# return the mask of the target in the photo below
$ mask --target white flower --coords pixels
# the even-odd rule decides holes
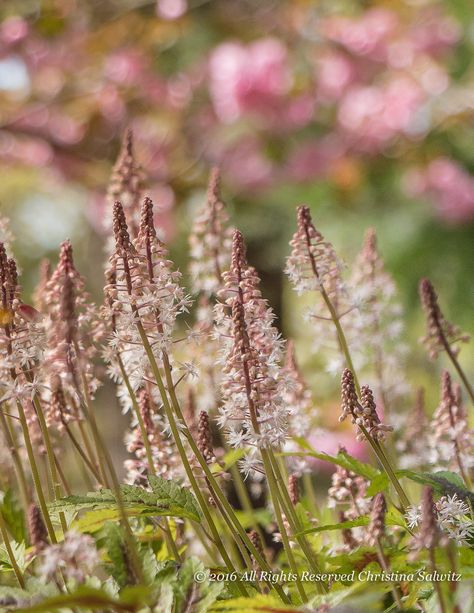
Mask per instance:
[[[407,519],[407,524],[409,528],[414,528],[418,526],[420,522],[421,518],[421,510],[419,506],[412,505],[407,508],[405,515],[406,521]]]

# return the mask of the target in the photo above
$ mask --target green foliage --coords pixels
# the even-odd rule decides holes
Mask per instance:
[[[26,554],[26,549],[25,542],[10,541],[10,545],[12,549],[15,560],[21,571],[25,570],[28,565],[28,560]],[[12,570],[12,564],[8,555],[4,543],[0,547],[0,569]]]
[[[179,513],[184,512],[183,516],[196,521],[200,521],[201,513],[195,498],[193,494],[186,488],[182,487],[170,480],[166,480],[157,476],[149,476],[148,480],[154,494],[157,496],[156,503],[158,505],[162,504],[166,506],[172,511],[172,515],[180,516]]]
[[[197,522],[200,521],[200,511],[192,493],[175,483],[161,478],[150,476],[149,480],[152,493],[139,486],[122,485],[121,490],[126,511],[128,516],[171,516],[189,519]],[[102,489],[97,492],[91,492],[83,496],[68,496],[50,504],[50,509],[55,512],[67,511],[76,513],[88,509],[93,509],[75,523],[76,529],[85,532],[94,532],[100,529],[106,521],[119,519],[115,494],[110,489]]]
[[[404,471],[397,471],[399,475],[406,476],[412,480],[422,484],[431,486],[437,492],[444,495],[451,495],[456,494],[461,499],[466,499],[470,501],[471,505],[474,505],[474,493],[467,490],[463,481],[460,476],[455,473],[448,471],[439,471],[435,473],[418,473],[406,470]]]
[[[70,610],[74,607],[82,607],[89,611],[99,611],[110,610],[118,612],[131,613],[139,611],[150,597],[150,590],[143,587],[131,587],[122,591],[118,599],[113,598],[108,595],[105,590],[92,588],[85,586],[81,586],[70,593],[54,596],[45,600],[39,604],[24,608],[16,609],[19,613],[49,613],[53,611]]]
[[[204,576],[207,572],[202,561],[195,557],[190,557],[184,562],[172,584],[174,597],[174,607],[173,611],[177,613],[186,613],[192,611],[196,613],[203,613],[209,610],[209,607],[213,604],[224,589],[224,584],[217,582],[211,582],[207,579],[199,583],[195,581],[195,576],[201,574]]]
[[[105,538],[106,551],[110,560],[109,569],[112,576],[119,586],[123,587],[129,584],[133,585],[136,581],[130,566],[129,557],[123,535],[122,529],[114,523],[107,523],[104,527],[103,531]]]
[[[0,512],[1,512],[9,530],[14,539],[18,542],[26,541],[27,537],[24,515],[22,508],[13,490],[9,487],[4,494],[0,507]]]
[[[227,613],[254,613],[258,612],[275,613],[281,613],[289,611],[299,611],[300,609],[294,607],[282,605],[281,602],[272,596],[268,595],[257,595],[251,598],[239,598],[220,601],[214,604],[210,610],[211,611],[217,611]]]
[[[309,445],[305,439],[299,438],[293,439],[302,447],[308,451],[300,452],[289,452],[280,454],[284,456],[294,456],[311,457],[337,465],[354,472],[370,480],[371,480],[378,476],[380,473],[376,468],[366,463],[361,462],[346,452],[340,450],[336,457],[328,454],[318,452]]]

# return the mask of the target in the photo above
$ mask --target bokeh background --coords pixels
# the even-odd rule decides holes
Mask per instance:
[[[10,218],[27,295],[36,283],[38,262],[45,256],[55,261],[59,242],[69,236],[73,242],[79,267],[87,277],[90,291],[101,299],[105,191],[125,128],[133,127],[137,157],[147,175],[148,192],[160,208],[159,221],[177,264],[186,272],[187,233],[194,210],[203,200],[209,168],[216,163],[222,168],[223,192],[234,222],[246,234],[251,259],[263,276],[264,292],[277,312],[283,332],[296,336],[308,376],[313,378],[312,361],[305,344],[308,333],[282,271],[295,221],[295,204],[309,203],[317,226],[349,262],[360,247],[366,226],[375,226],[387,267],[396,279],[407,315],[407,336],[412,348],[409,359],[411,376],[428,384],[430,400],[436,402],[435,371],[416,342],[423,328],[416,287],[420,276],[428,275],[437,287],[448,317],[472,334],[474,297],[474,3],[470,0],[346,0],[4,0],[0,5],[0,208]],[[468,370],[474,366],[467,348],[460,355]]]

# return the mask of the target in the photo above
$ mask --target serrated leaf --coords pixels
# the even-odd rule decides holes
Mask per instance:
[[[193,495],[186,489],[171,481],[167,481],[158,477],[154,478],[149,479],[153,479],[154,487],[152,493],[139,486],[122,485],[121,489],[125,510],[129,516],[171,516],[185,518],[195,521],[200,521],[200,513]],[[87,509],[92,509],[96,511],[113,511],[117,509],[115,496],[111,490],[103,489],[96,492],[91,492],[83,496],[68,496],[50,504],[49,508],[54,512],[64,511],[77,512]],[[90,532],[101,528],[99,515],[95,515],[85,520],[78,520],[86,531],[87,521],[91,523]],[[109,515],[108,519],[113,519]]]
[[[161,477],[150,475],[148,478],[149,484],[157,498],[157,503],[165,504],[170,510],[179,509],[186,512],[190,518],[199,521],[201,517],[201,512],[194,496],[187,488],[183,487],[171,480],[166,480]]]

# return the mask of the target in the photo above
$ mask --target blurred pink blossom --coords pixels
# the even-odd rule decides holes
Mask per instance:
[[[111,80],[121,85],[130,86],[134,85],[144,74],[147,67],[147,62],[144,56],[136,49],[122,49],[117,52],[107,56],[104,68],[106,76]]]
[[[279,108],[282,99],[288,92],[291,86],[291,75],[288,64],[287,51],[283,44],[278,40],[271,38],[265,38],[247,45],[236,42],[223,43],[213,50],[209,61],[210,83],[210,91],[215,111],[221,121],[228,123],[235,121],[247,112],[256,113],[262,116],[266,116]]]
[[[317,72],[318,96],[325,101],[336,101],[344,94],[348,87],[354,82],[356,74],[355,67],[352,61],[343,53],[331,51],[322,55],[318,60]]]
[[[427,196],[433,200],[437,212],[442,219],[453,224],[466,222],[474,219],[474,178],[464,168],[454,161],[443,157],[433,159],[425,169],[412,170],[405,178],[405,188],[408,194],[414,196]]]
[[[415,51],[419,53],[423,52],[431,55],[438,54],[454,46],[460,39],[462,31],[460,25],[454,18],[437,14],[432,15],[426,15],[425,18],[419,20],[413,27],[409,35],[414,47]]]
[[[274,168],[272,162],[265,157],[261,145],[255,138],[249,137],[227,147],[223,150],[218,152],[216,156],[222,169],[230,181],[240,187],[246,189],[267,187],[271,184],[274,173]]]
[[[352,18],[341,16],[334,16],[327,19],[323,24],[323,32],[327,38],[342,45],[348,50],[356,55],[369,56],[372,60],[380,62],[384,61],[386,57],[388,39],[395,31],[398,25],[398,19],[395,13],[387,9],[375,8],[362,13],[360,17]]]
[[[17,162],[34,167],[44,167],[52,162],[54,156],[52,148],[48,143],[40,139],[25,137],[17,137],[5,132],[0,131],[0,159],[5,159],[8,163]]]
[[[158,0],[156,8],[157,15],[162,18],[168,20],[173,20],[178,18],[182,16],[186,13],[187,9],[187,0]]]
[[[355,148],[362,151],[375,152],[385,145],[397,135],[403,133],[408,134],[415,115],[425,100],[425,95],[421,88],[414,80],[407,77],[396,77],[383,86],[357,86],[350,88],[341,102],[338,112],[338,120],[341,127],[351,138],[352,143]]]
[[[125,116],[126,109],[125,104],[118,90],[114,85],[110,84],[102,88],[96,95],[99,109],[103,116],[108,122],[117,123]]]
[[[20,41],[25,38],[29,30],[27,22],[22,18],[18,16],[11,16],[4,20],[0,27],[0,42],[5,45],[12,45]]]

